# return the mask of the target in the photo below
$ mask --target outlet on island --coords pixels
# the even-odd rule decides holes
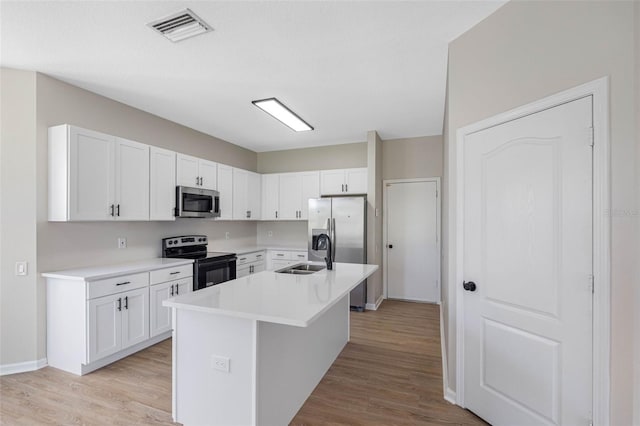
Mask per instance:
[[[230,233],[229,232],[225,232],[225,239],[228,240],[229,240],[230,236]]]

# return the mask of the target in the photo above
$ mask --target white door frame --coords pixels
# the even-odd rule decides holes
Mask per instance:
[[[438,278],[439,296],[436,304],[440,304],[442,299],[442,288],[441,265],[442,261],[441,246],[441,188],[440,177],[431,177],[427,178],[393,179],[383,180],[383,244],[382,248],[383,252],[383,298],[387,300],[388,294],[388,290],[387,275],[388,271],[387,264],[387,254],[388,210],[387,199],[388,201],[387,184],[409,183],[422,182],[436,182],[436,225],[437,251],[439,255],[438,268]]]
[[[449,253],[455,273],[452,278],[456,296],[456,366],[457,370],[456,391],[456,403],[465,408],[464,381],[464,301],[463,292],[459,291],[464,275],[464,143],[465,137],[473,133],[585,97],[591,96],[593,100],[593,264],[594,285],[593,306],[593,384],[592,409],[594,425],[608,426],[610,422],[609,414],[610,400],[610,271],[611,256],[610,227],[610,182],[609,171],[610,167],[609,98],[609,77],[601,78],[458,129],[456,133],[456,163],[451,173],[456,179],[456,185],[451,187],[453,191],[450,200],[456,199],[455,207],[450,205],[450,212],[455,208],[457,220],[449,224],[450,235],[456,235]],[[449,289],[453,283],[449,282]]]

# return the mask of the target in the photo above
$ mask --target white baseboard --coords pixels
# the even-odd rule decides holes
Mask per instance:
[[[47,366],[47,359],[43,357],[43,359],[18,363],[10,364],[0,365],[0,376],[33,371],[40,369]]]
[[[456,405],[457,405],[456,398],[456,392],[452,390],[448,387],[446,387],[444,395],[444,399],[450,403]]]
[[[384,297],[382,294],[377,300],[375,304],[371,303],[367,303],[365,306],[366,310],[377,310],[380,305],[384,299]]]

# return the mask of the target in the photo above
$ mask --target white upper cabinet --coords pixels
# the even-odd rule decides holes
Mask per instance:
[[[233,168],[233,220],[259,220],[261,216],[261,178],[259,174],[241,169]]]
[[[217,163],[183,154],[178,153],[176,157],[176,179],[177,185],[182,186],[192,187],[215,190],[217,189]]]
[[[158,221],[175,220],[176,182],[176,153],[171,151],[151,146],[150,149],[150,213],[149,211],[150,220]]]
[[[279,198],[279,174],[266,174],[262,176],[262,220],[278,220]]]
[[[149,220],[149,146],[143,144],[68,125],[62,125],[49,128],[49,221],[90,221],[119,220]]]
[[[306,172],[275,174],[262,175],[262,190],[263,210],[262,220],[307,220],[308,198],[319,198],[319,172],[315,171]]]
[[[262,188],[262,177],[259,173],[249,172],[248,179],[248,192],[249,202],[248,200],[249,215],[251,220],[260,220],[262,217],[262,198],[261,194]]]
[[[359,194],[365,194],[367,191],[367,168],[354,168],[352,169],[347,169],[325,170],[320,172],[320,191],[321,195],[336,195]]]
[[[230,166],[218,164],[217,171],[217,190],[219,191],[220,211],[220,215],[219,219],[228,220],[233,220],[233,168]]]
[[[148,145],[116,137],[115,146],[115,214],[116,219],[132,221],[137,220],[149,220],[149,159],[150,151]]]

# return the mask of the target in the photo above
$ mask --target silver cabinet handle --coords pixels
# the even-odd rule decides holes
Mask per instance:
[[[128,296],[126,296],[125,299],[125,309],[129,310],[128,309]]]
[[[261,256],[263,255],[259,254],[255,256],[257,257],[255,258],[258,258],[263,257]]]
[[[283,254],[276,254],[276,255],[281,257],[285,255]]]
[[[171,272],[170,275],[174,275],[182,273],[179,271],[174,271],[176,272]]]
[[[275,211],[275,218],[278,218],[278,211]]]
[[[120,311],[122,310],[122,299],[120,298],[117,300],[118,302],[117,310]]]
[[[242,257],[244,258],[241,258],[238,260],[242,261],[246,260],[246,257]]]
[[[171,294],[169,295],[174,296],[174,285],[171,285]]]
[[[342,187],[341,192],[344,192],[344,184],[342,184],[341,187]]]
[[[199,178],[200,177],[196,176],[196,186],[200,185],[199,184]]]
[[[345,184],[345,192],[348,192],[348,184]]]
[[[176,295],[179,295],[179,284],[177,284],[175,285],[176,289]]]
[[[116,214],[119,218],[120,214],[120,204],[118,204],[116,208]]]
[[[115,206],[116,205],[112,204],[110,206],[110,214],[113,218],[114,214],[114,210]]]
[[[126,282],[117,283],[116,286],[119,286],[129,284],[132,282],[128,281],[124,281]]]

